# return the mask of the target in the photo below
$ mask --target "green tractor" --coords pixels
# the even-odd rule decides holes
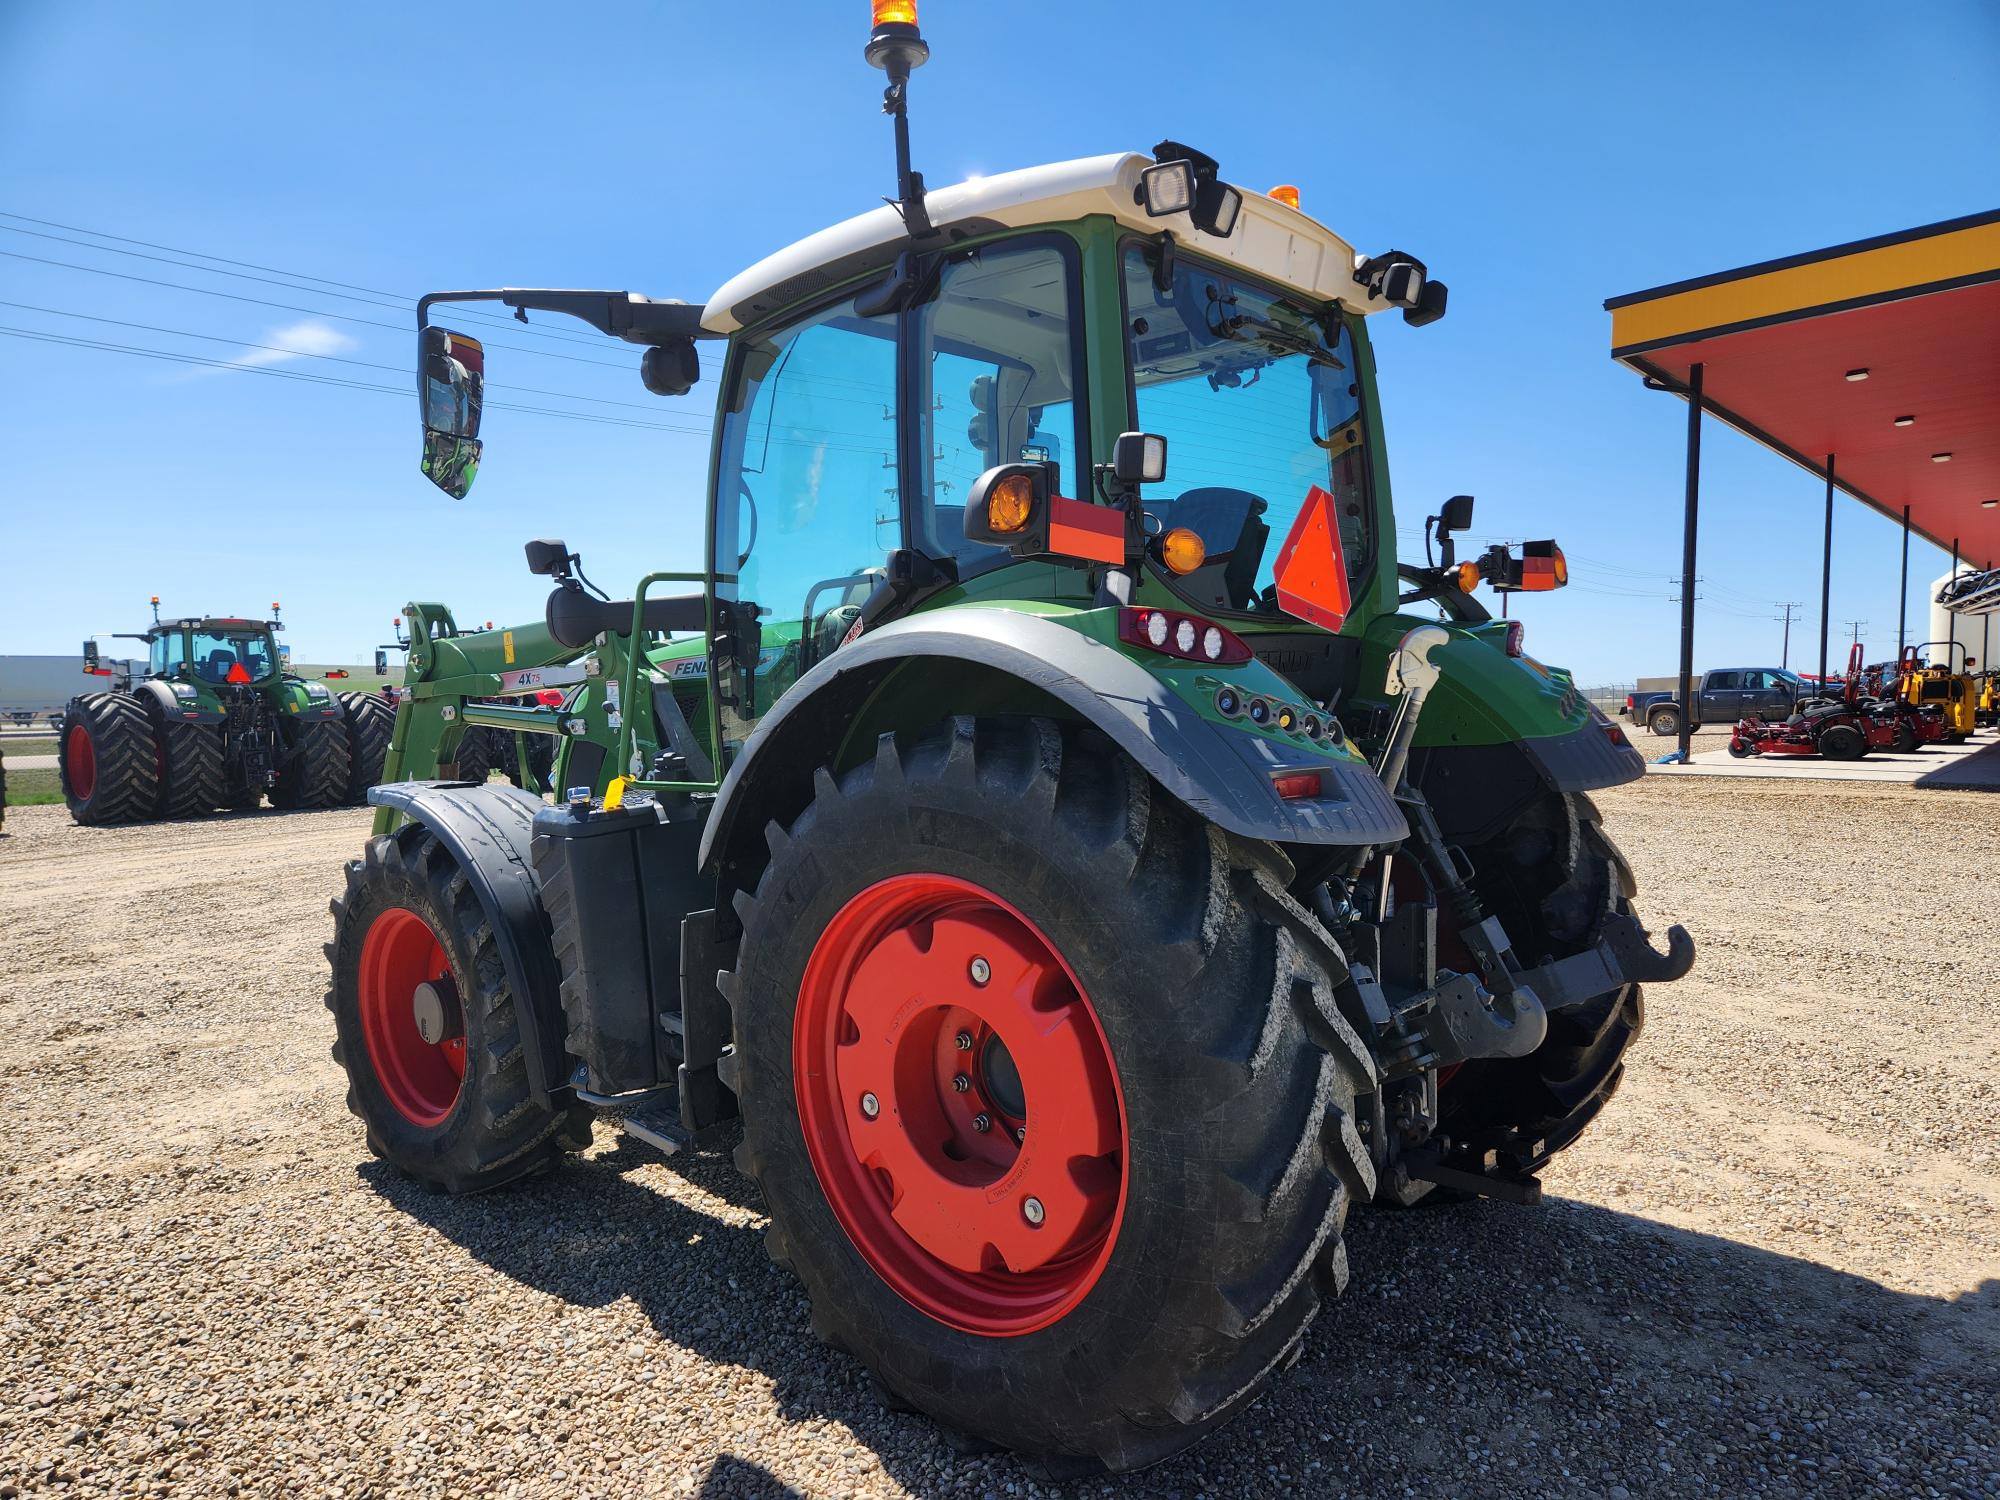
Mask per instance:
[[[84,641],[84,672],[112,679],[111,690],[72,697],[65,710],[57,749],[61,784],[70,813],[79,824],[96,825],[183,818],[255,808],[266,795],[279,808],[328,808],[361,803],[380,775],[394,724],[394,706],[380,694],[336,693],[323,683],[289,675],[275,636],[283,627],[276,602],[268,621],[226,616],[161,620],[157,595],[149,630],[117,637],[145,643],[144,667],[105,659],[95,639]]]
[[[1564,565],[1552,543],[1455,560],[1470,500],[1443,507],[1435,559],[1400,561],[1367,320],[1388,311],[1429,323],[1446,296],[1412,255],[1364,256],[1283,199],[1241,191],[1187,146],[1066,162],[928,190],[908,165],[905,89],[927,52],[913,22],[887,20],[869,40],[898,134],[899,197],[751,266],[703,304],[601,292],[434,293],[418,307],[426,475],[461,497],[479,465],[484,350],[428,318],[455,300],[569,314],[641,346],[648,389],[677,395],[696,383],[702,342],[720,351],[704,568],[643,577],[627,600],[601,596],[562,542],[530,543],[528,566],[555,583],[541,623],[459,635],[438,606],[413,605],[410,669],[373,836],[336,903],[328,1001],[352,1107],[375,1154],[443,1191],[482,1191],[544,1171],[587,1142],[598,1110],[666,1150],[705,1148],[740,1127],[735,1159],[762,1191],[770,1254],[805,1284],[819,1335],[867,1366],[887,1400],[1062,1471],[1154,1463],[1232,1419],[1295,1359],[1308,1325],[1348,1279],[1342,1229],[1353,1205],[1484,1195],[1535,1202],[1538,1172],[1605,1107],[1643,1020],[1641,987],[1686,974],[1694,944],[1677,926],[1658,951],[1633,913],[1634,881],[1587,794],[1642,775],[1639,753],[1469,591],[1555,587]],[[554,738],[553,795],[451,774],[467,729]]]

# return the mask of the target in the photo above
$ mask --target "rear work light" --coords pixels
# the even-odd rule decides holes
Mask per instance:
[[[1119,612],[1118,635],[1124,643],[1191,661],[1221,665],[1238,664],[1252,659],[1250,646],[1234,633],[1204,618],[1175,611],[1143,607],[1123,607]]]

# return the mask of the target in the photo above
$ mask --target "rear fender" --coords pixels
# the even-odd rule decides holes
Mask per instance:
[[[182,684],[183,691],[176,693],[176,685],[160,679],[147,679],[134,683],[132,691],[155,715],[157,722],[181,722],[215,724],[222,722],[225,716],[219,704],[212,695],[201,693]]]
[[[569,1061],[564,1046],[559,974],[532,860],[532,820],[547,805],[538,797],[505,783],[398,782],[371,787],[367,798],[375,807],[393,809],[409,824],[422,824],[449,850],[465,874],[491,928],[517,1010],[531,1097],[543,1107],[569,1086]]]
[[[1244,838],[1294,844],[1350,846],[1395,843],[1408,835],[1402,815],[1365,762],[1316,754],[1207,720],[1159,678],[1125,654],[1051,618],[1010,609],[967,606],[896,620],[843,646],[804,675],[765,716],[728,769],[704,834],[700,855],[703,869],[732,884],[746,884],[763,858],[762,829],[769,818],[787,821],[809,801],[814,770],[833,762],[857,719],[898,669],[939,668],[929,723],[943,722],[967,701],[952,675],[969,667],[1017,683],[1026,697],[1054,705],[1104,732],[1157,782],[1200,817]],[[1281,800],[1271,778],[1288,769],[1318,769],[1328,794],[1318,799]]]

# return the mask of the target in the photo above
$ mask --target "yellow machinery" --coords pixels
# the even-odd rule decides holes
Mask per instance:
[[[1928,642],[1922,647],[1907,647],[1899,664],[1899,697],[1911,706],[1936,708],[1943,717],[1946,743],[1961,743],[1973,733],[1978,721],[1980,698],[1992,694],[1990,673],[1984,690],[1968,672],[1954,671],[1949,663],[1951,647],[1960,643]],[[1932,646],[1946,646],[1946,659],[1942,664],[1922,660],[1920,652]]]

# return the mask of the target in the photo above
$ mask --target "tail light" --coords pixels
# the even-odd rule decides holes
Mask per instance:
[[[1516,620],[1509,622],[1505,638],[1505,655],[1514,658],[1523,657],[1524,627],[1523,622]]]
[[[1298,800],[1320,797],[1322,789],[1321,773],[1315,770],[1282,773],[1272,778],[1273,787],[1280,800]]]
[[[1246,642],[1232,632],[1202,617],[1175,611],[1140,607],[1123,607],[1119,612],[1118,635],[1124,643],[1191,661],[1213,664],[1237,664],[1250,660],[1253,654]]]

